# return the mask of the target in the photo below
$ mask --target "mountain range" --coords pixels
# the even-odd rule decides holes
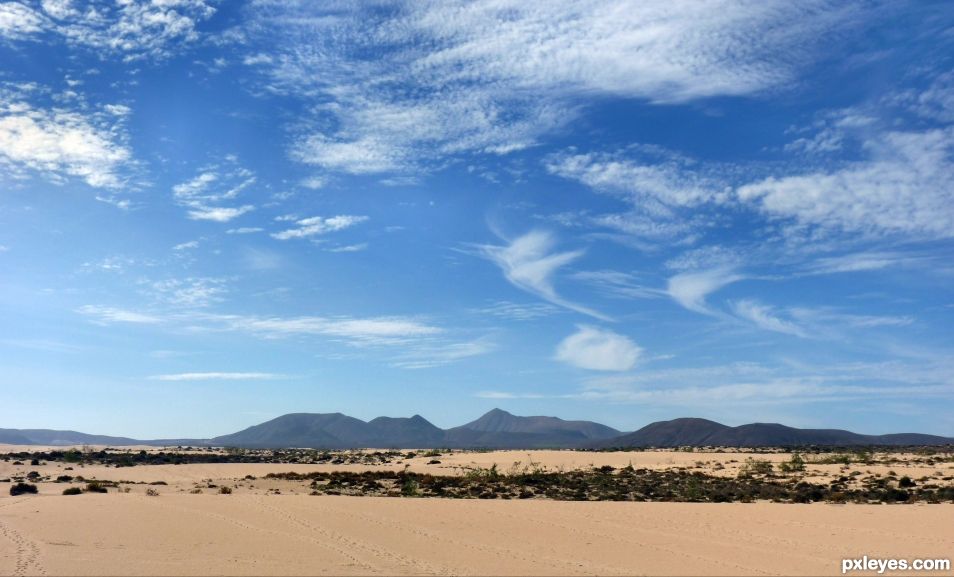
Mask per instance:
[[[283,448],[300,447],[337,449],[370,447],[383,448],[477,448],[500,449],[582,448],[592,449],[638,447],[720,446],[734,447],[785,446],[943,445],[954,444],[954,438],[914,433],[879,435],[865,435],[837,429],[800,429],[772,423],[755,423],[733,427],[700,418],[683,418],[653,423],[628,434],[592,421],[571,421],[545,416],[517,416],[499,409],[493,409],[474,421],[449,429],[440,429],[419,415],[406,418],[380,417],[365,421],[339,413],[298,413],[288,414],[234,433],[208,439],[169,439],[145,440],[42,429],[0,429],[0,443],[24,445],[156,445],[230,446],[249,448]]]

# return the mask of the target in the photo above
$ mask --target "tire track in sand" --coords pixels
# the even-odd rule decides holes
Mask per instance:
[[[353,554],[347,549],[339,547],[327,542],[322,541],[295,533],[258,527],[229,516],[193,507],[187,507],[171,505],[159,499],[151,498],[146,498],[145,502],[168,509],[173,509],[187,513],[197,513],[233,525],[242,529],[278,536],[284,538],[291,538],[316,545],[333,552],[350,561],[347,565],[359,567],[371,573],[386,573],[383,569],[368,563]]]
[[[274,513],[295,524],[305,528],[326,538],[336,541],[350,550],[360,550],[382,560],[387,560],[400,566],[414,574],[447,575],[454,574],[454,571],[448,568],[434,565],[425,561],[409,557],[372,544],[364,541],[357,540],[319,525],[310,523],[280,508],[269,505],[265,501],[265,497],[257,497],[256,500],[262,509]]]
[[[379,517],[340,508],[321,507],[322,512],[344,516],[380,527],[384,530],[396,530],[415,535],[430,543],[445,543],[452,547],[471,550],[481,555],[510,558],[534,565],[544,565],[552,569],[552,574],[561,574],[580,571],[578,562],[556,557],[539,555],[518,549],[457,539],[419,526],[415,526],[383,516]],[[590,563],[587,568],[606,575],[628,575],[629,571],[619,567]],[[462,569],[454,569],[455,574],[463,574]]]

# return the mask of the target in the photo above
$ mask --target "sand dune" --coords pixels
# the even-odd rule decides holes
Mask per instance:
[[[670,575],[839,574],[841,558],[865,555],[883,557],[949,557],[954,539],[954,506],[861,506],[758,504],[715,504],[507,501],[328,497],[296,495],[262,495],[164,494],[158,497],[114,493],[105,495],[0,497],[0,575],[65,575],[492,574],[508,575],[557,574],[649,574]]]
[[[546,466],[548,470],[586,469],[604,465],[663,469],[679,467],[734,476],[749,454],[736,452],[690,453],[671,451],[592,453],[565,451],[445,452],[434,465],[429,457],[400,457],[385,465],[254,463],[155,465],[116,468],[100,464],[40,463],[0,461],[0,479],[36,471],[49,480],[65,473],[122,482],[107,494],[60,495],[64,488],[82,483],[39,482],[39,496],[8,496],[10,483],[0,481],[0,575],[314,575],[434,574],[565,575],[755,575],[759,574],[810,575],[840,574],[842,558],[950,558],[954,549],[954,504],[877,505],[599,502],[312,496],[307,482],[264,478],[268,472],[394,469],[455,475],[470,467]],[[868,474],[893,469],[900,475],[933,475],[932,483],[951,483],[951,462],[927,463],[899,453],[891,464],[810,465],[804,475],[826,483],[850,469]],[[791,458],[787,453],[760,456],[779,463]],[[223,485],[233,489],[230,495],[216,494]],[[160,496],[146,496],[149,489],[158,490]]]

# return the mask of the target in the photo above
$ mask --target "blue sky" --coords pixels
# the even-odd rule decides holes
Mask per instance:
[[[374,3],[178,0],[101,2],[0,2],[0,426],[61,428],[143,437],[225,434],[287,412],[343,412],[362,418],[421,414],[440,426],[461,424],[496,406],[515,412],[597,420],[626,431],[666,417],[701,416],[732,424],[764,420],[806,427],[838,426],[868,433],[910,431],[954,435],[954,16],[943,2],[388,2]]]

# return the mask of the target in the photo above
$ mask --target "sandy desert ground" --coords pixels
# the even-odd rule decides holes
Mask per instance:
[[[146,483],[162,481],[167,485],[128,484],[129,493],[113,490],[105,494],[61,495],[65,483],[39,483],[40,495],[8,497],[9,483],[0,483],[0,575],[282,575],[337,574],[618,575],[831,575],[840,574],[842,558],[951,558],[954,554],[954,504],[870,505],[727,503],[566,502],[541,499],[507,500],[309,496],[302,483],[260,478],[268,472],[370,468],[362,465],[194,464],[125,467],[77,466],[71,473],[87,477]],[[746,458],[746,454],[676,452],[590,453],[559,451],[442,454],[439,466],[417,456],[381,467],[457,475],[461,468],[497,464],[501,470],[528,461],[554,469],[598,466],[699,467],[698,463],[723,463],[725,475]],[[54,477],[63,472],[63,462],[34,466],[0,462],[0,479],[32,470]],[[948,462],[932,467],[895,462],[897,474],[952,474]],[[232,495],[219,494],[208,485],[234,487]],[[808,475],[827,475],[825,469],[839,465],[820,465]],[[774,461],[784,461],[788,455],[768,455]],[[149,487],[159,491],[159,496],[146,496]]]

